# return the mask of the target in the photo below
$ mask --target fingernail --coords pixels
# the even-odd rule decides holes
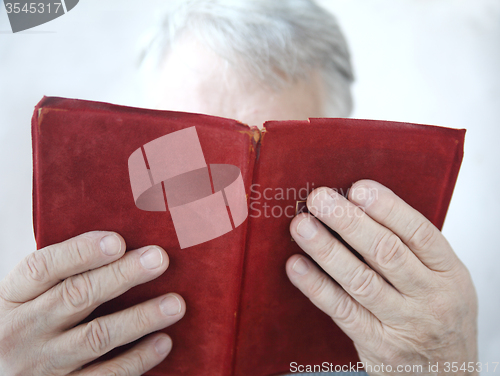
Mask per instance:
[[[296,230],[298,234],[302,237],[306,239],[310,239],[313,238],[318,231],[318,228],[316,224],[313,219],[307,218],[305,218],[301,220],[297,226]]]
[[[309,265],[307,261],[302,257],[301,257],[296,260],[297,261],[293,264],[292,268],[297,274],[301,275],[305,275],[309,269]]]
[[[369,189],[365,186],[361,185],[356,187],[352,190],[351,199],[353,202],[357,204],[366,208],[367,207],[372,204],[375,199],[375,195],[372,189]]]
[[[332,195],[333,191],[324,189],[318,192],[314,197],[312,201],[311,209],[315,209],[317,212],[328,215],[328,214],[333,213],[335,206],[335,200]]]
[[[100,243],[100,247],[103,253],[109,256],[113,256],[117,254],[121,251],[121,242],[117,235],[113,234],[114,235],[108,235],[101,239]]]
[[[179,299],[174,295],[169,295],[163,299],[160,303],[160,308],[163,314],[167,315],[168,316],[172,316],[180,313],[181,311],[181,303]]]
[[[157,268],[161,266],[163,261],[163,256],[161,252],[158,248],[154,247],[155,248],[151,248],[143,254],[141,255],[140,260],[141,263],[144,268],[149,269],[153,269]]]
[[[155,344],[155,348],[158,354],[160,355],[164,355],[168,352],[169,352],[172,346],[171,338],[167,337],[163,337],[159,339],[158,339]]]

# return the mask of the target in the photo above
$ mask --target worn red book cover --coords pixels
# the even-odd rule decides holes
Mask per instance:
[[[438,227],[442,227],[462,159],[465,130],[383,121],[344,119],[311,119],[303,121],[268,121],[262,131],[233,120],[205,115],[141,109],[80,100],[46,97],[35,107],[32,123],[33,153],[33,219],[37,247],[41,248],[91,230],[117,231],[126,239],[128,250],[155,243],[163,247],[170,256],[170,268],[158,279],[136,287],[98,308],[91,317],[112,313],[168,292],[177,292],[184,297],[188,309],[183,319],[165,330],[173,339],[174,347],[165,361],[146,374],[151,376],[170,375],[257,376],[287,374],[293,361],[299,364],[347,364],[358,360],[352,341],[290,283],[285,273],[285,261],[293,254],[303,252],[290,238],[289,224],[309,192],[320,186],[333,187],[344,193],[358,179],[373,179],[389,187]],[[188,137],[194,149],[187,150],[180,135]],[[193,201],[204,203],[194,208]]]

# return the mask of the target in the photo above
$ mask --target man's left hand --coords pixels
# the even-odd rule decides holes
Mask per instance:
[[[321,269],[304,256],[294,255],[287,262],[286,269],[291,282],[305,294],[314,304],[331,317],[334,321],[353,341],[361,361],[370,366],[391,365],[393,375],[400,366],[422,366],[422,372],[415,367],[409,373],[431,374],[429,364],[439,362],[439,374],[477,374],[481,364],[477,363],[477,300],[475,290],[467,269],[458,258],[441,232],[422,215],[381,184],[363,179],[352,186],[347,199],[330,188],[318,188],[309,195],[307,202],[310,214],[301,214],[294,218],[290,226],[291,234],[300,247],[317,262]],[[335,231],[365,259],[365,264],[326,229],[325,225]],[[452,363],[459,366],[466,368],[452,370]],[[398,374],[405,374],[404,368],[399,368]],[[385,374],[372,372],[367,368],[369,374]]]

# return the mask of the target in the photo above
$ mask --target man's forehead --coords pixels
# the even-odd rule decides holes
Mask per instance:
[[[281,90],[273,89],[258,79],[248,77],[244,70],[236,67],[194,38],[183,38],[173,45],[163,64],[154,95],[158,100],[157,108],[162,109],[204,113],[212,115],[233,118],[248,124],[260,126],[267,120],[304,119],[310,117],[323,117],[324,89],[318,74],[313,73],[308,81],[300,80]]]

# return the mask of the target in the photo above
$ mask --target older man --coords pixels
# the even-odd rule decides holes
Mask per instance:
[[[448,361],[460,364],[477,361],[476,323],[477,306],[474,288],[468,273],[443,236],[429,221],[380,184],[365,180],[356,183],[347,199],[326,188],[314,190],[307,200],[311,214],[302,214],[291,220],[290,231],[298,245],[316,261],[319,267],[300,255],[293,255],[284,266],[291,281],[338,325],[354,342],[360,357],[372,375],[370,366],[383,365],[427,365]],[[265,120],[304,119],[311,117],[346,117],[350,115],[352,74],[347,46],[334,18],[310,0],[193,0],[180,2],[168,12],[161,30],[147,51],[145,68],[151,77],[149,89],[151,100],[158,108],[196,112],[234,118],[251,125],[261,125]],[[7,375],[140,375],[164,360],[172,347],[171,339],[163,333],[150,335],[132,349],[116,358],[82,370],[77,369],[107,351],[172,324],[181,318],[186,308],[181,296],[172,293],[104,318],[80,333],[89,345],[79,350],[70,347],[80,339],[68,336],[65,330],[89,314],[84,309],[75,313],[68,302],[83,300],[82,306],[88,307],[86,299],[103,303],[133,286],[156,278],[168,268],[168,256],[164,250],[151,246],[124,254],[125,244],[119,234],[92,232],[36,252],[18,265],[0,285],[0,373]],[[361,262],[327,231],[326,226],[336,231],[367,260],[368,265]],[[345,207],[345,216],[331,216],[329,211],[318,210],[333,205]],[[118,286],[104,282],[117,275],[123,275]],[[373,197],[366,193],[374,190],[379,194]],[[80,296],[71,296],[68,291],[79,292]],[[467,369],[453,373],[468,373]]]

